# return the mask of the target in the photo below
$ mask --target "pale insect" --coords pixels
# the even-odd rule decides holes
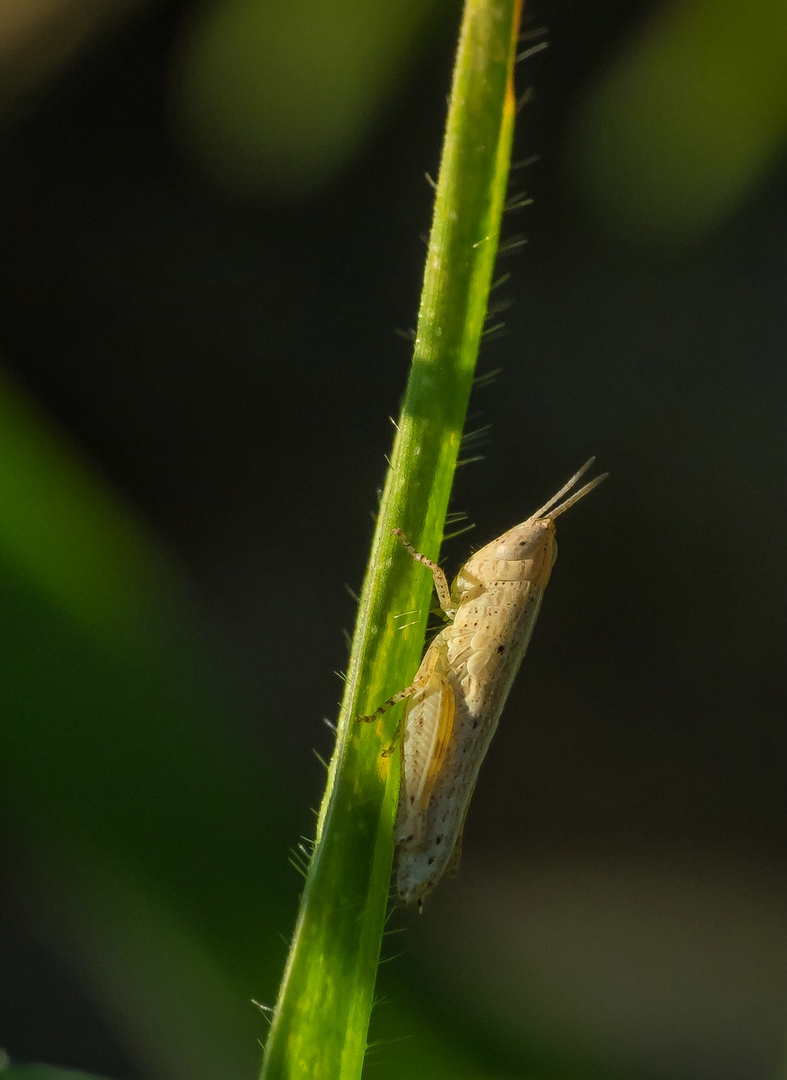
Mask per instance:
[[[413,683],[359,721],[374,722],[389,706],[408,698],[402,725],[400,791],[394,838],[399,851],[397,889],[401,900],[419,905],[446,872],[458,867],[464,821],[480,768],[516,674],[523,660],[557,553],[554,520],[605,479],[605,472],[560,502],[596,460],[592,457],[552,498],[533,515],[475,553],[461,568],[450,590],[443,570],[412,547],[399,529],[392,530],[414,558],[430,568],[441,607],[450,622],[429,645]]]

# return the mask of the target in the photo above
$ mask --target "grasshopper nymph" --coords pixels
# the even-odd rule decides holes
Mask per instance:
[[[449,624],[431,641],[413,683],[360,721],[372,722],[394,703],[408,699],[403,719],[400,791],[394,838],[399,851],[397,888],[400,899],[420,905],[445,872],[458,866],[464,821],[480,768],[516,674],[523,660],[557,553],[554,522],[556,518],[599,484],[607,474],[597,477],[560,502],[594,462],[592,457],[552,498],[533,515],[478,551],[462,566],[450,590],[443,569],[416,551],[397,528],[393,530],[413,557],[432,569],[437,595]]]

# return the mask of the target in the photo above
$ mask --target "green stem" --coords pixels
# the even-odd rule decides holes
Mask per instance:
[[[396,709],[375,727],[354,723],[411,680],[422,650],[431,584],[429,572],[415,564],[389,534],[398,525],[421,551],[437,557],[488,300],[504,204],[515,110],[513,71],[522,0],[467,0],[463,17],[425,271],[412,367],[399,421],[360,603],[334,752],[296,928],[262,1066],[262,1080],[356,1078],[361,1074],[386,910],[393,853],[392,833],[398,790],[398,756],[381,757],[397,723]]]

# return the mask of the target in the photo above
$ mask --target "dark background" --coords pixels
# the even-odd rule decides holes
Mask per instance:
[[[465,866],[413,932],[393,984],[415,980],[461,999],[462,963],[486,969],[518,947],[551,990],[544,1031],[566,1021],[642,1076],[775,1077],[787,1003],[785,877],[785,592],[785,174],[777,159],[723,216],[681,243],[637,242],[599,225],[572,170],[571,135],[580,99],[655,4],[552,5],[543,0],[529,25],[548,27],[549,49],[520,65],[520,86],[534,89],[520,116],[515,157],[539,159],[513,175],[534,204],[505,218],[504,232],[528,242],[504,258],[505,333],[483,346],[481,371],[502,370],[472,398],[470,429],[490,424],[480,460],[460,469],[453,502],[477,527],[444,547],[444,562],[453,571],[469,552],[540,505],[592,453],[611,479],[559,524],[560,555],[533,644],[479,783],[465,835]],[[231,695],[226,736],[279,777],[269,824],[282,844],[281,889],[292,891],[271,937],[292,925],[298,887],[284,864],[287,848],[309,831],[323,780],[311,748],[328,757],[332,740],[320,717],[334,717],[354,605],[344,586],[359,587],[391,429],[408,371],[409,345],[395,330],[413,326],[433,193],[422,176],[437,169],[457,11],[436,17],[356,153],[307,194],[231,192],[207,177],[174,134],[168,100],[189,8],[168,5],[137,14],[81,51],[16,104],[3,132],[0,165],[0,350],[8,373],[99,470],[182,565],[203,644]],[[40,1060],[128,1077],[155,1072],[91,996],[90,985],[24,916],[28,878],[3,906],[0,1041],[17,1060]],[[20,840],[14,830],[4,873],[11,883]],[[458,1003],[482,1025],[485,1007]],[[467,1002],[488,993],[471,979]]]

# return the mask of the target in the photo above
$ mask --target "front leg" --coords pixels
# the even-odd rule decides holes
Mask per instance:
[[[416,550],[399,528],[393,527],[390,532],[397,537],[411,556],[417,561],[428,567],[433,575],[435,590],[441,607],[446,616],[451,620],[455,615],[455,608],[452,601],[450,590],[446,576],[440,566],[426,556]]]

